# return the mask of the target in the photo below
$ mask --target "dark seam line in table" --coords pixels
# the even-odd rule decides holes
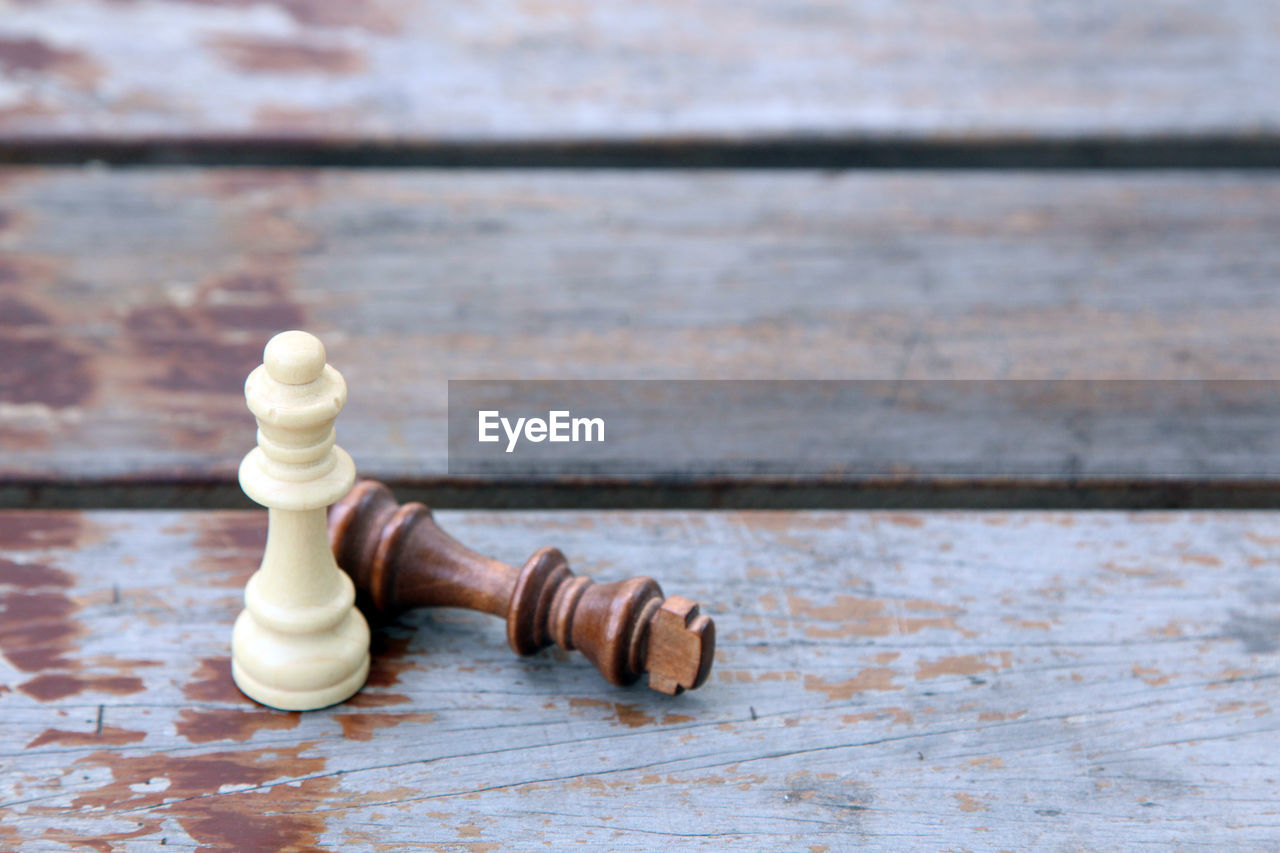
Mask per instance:
[[[995,135],[970,138],[838,135],[763,137],[662,137],[633,139],[421,140],[322,139],[305,137],[199,136],[132,138],[0,137],[0,165],[77,165],[91,162],[134,167],[192,166],[207,167],[405,168],[692,169],[947,169],[1044,170],[1107,169],[1136,170],[1183,169],[1280,169],[1280,134],[1219,134],[1012,136]]]
[[[1032,482],[1011,480],[931,481],[855,481],[831,483],[800,480],[788,482],[751,481],[514,483],[510,482],[383,478],[403,501],[422,501],[437,509],[496,510],[541,509],[627,510],[631,509],[724,510],[759,509],[784,510],[1161,510],[1280,509],[1280,482],[1265,480],[1047,480]],[[150,509],[255,509],[234,481],[208,480],[183,481],[160,477],[154,480],[111,481],[0,480],[0,509],[62,509],[95,510]]]

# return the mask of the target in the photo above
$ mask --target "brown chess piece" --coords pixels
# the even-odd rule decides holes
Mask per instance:
[[[329,510],[329,538],[337,561],[377,610],[388,613],[429,606],[463,607],[506,618],[508,642],[516,653],[527,656],[554,642],[566,650],[579,649],[612,684],[629,685],[647,670],[650,688],[672,695],[701,686],[710,672],[714,649],[714,622],[694,602],[679,596],[664,597],[658,582],[644,576],[602,585],[572,573],[563,554],[554,547],[541,548],[520,569],[484,556],[459,543],[436,524],[427,505],[414,502],[398,505],[386,485],[365,479]]]

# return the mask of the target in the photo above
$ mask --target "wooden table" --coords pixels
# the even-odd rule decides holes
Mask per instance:
[[[423,611],[377,630],[370,686],[342,707],[302,714],[267,711],[241,695],[229,679],[228,632],[265,539],[261,512],[97,512],[1,514],[6,615],[0,644],[13,673],[3,696],[4,773],[0,780],[8,842],[201,845],[244,849],[589,846],[791,849],[889,846],[1010,848],[1169,845],[1228,849],[1270,848],[1280,830],[1273,794],[1280,768],[1277,744],[1280,517],[1273,513],[507,512],[441,512],[441,524],[486,552],[517,559],[551,536],[582,569],[617,575],[661,567],[662,580],[716,614],[721,639],[711,682],[677,698],[607,685],[584,659],[559,653],[518,660],[506,648],[501,623],[489,616]]]
[[[727,3],[395,3],[71,0],[2,6],[0,25],[0,389],[0,849],[565,849],[888,849],[1277,848],[1280,836],[1277,652],[1280,648],[1280,479],[1265,428],[1230,455],[1210,449],[1214,419],[1158,424],[1104,475],[1098,445],[1046,451],[1027,478],[981,465],[958,479],[903,442],[870,467],[767,478],[718,471],[515,483],[449,476],[444,458],[448,378],[1273,380],[1280,377],[1280,97],[1280,11],[1261,1],[1199,7],[1171,0],[1111,8],[1069,3]],[[418,612],[376,627],[370,686],[344,706],[301,715],[269,711],[245,699],[228,679],[229,629],[263,546],[265,513],[248,510],[234,474],[254,435],[241,388],[270,334],[294,326],[317,332],[352,388],[338,434],[362,471],[439,507],[443,526],[480,551],[517,562],[546,543],[601,580],[649,573],[714,614],[721,637],[710,682],[677,698],[607,685],[580,655],[511,656],[496,619],[456,611]],[[1186,450],[1170,468],[1148,464],[1158,440]]]

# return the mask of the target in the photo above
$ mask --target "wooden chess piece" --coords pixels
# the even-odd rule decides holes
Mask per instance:
[[[325,348],[315,336],[296,330],[274,336],[264,350],[264,364],[250,373],[245,386],[246,400],[258,423],[258,446],[243,459],[239,472],[241,487],[252,500],[269,508],[267,541],[262,564],[245,586],[245,607],[234,625],[232,643],[232,675],[242,691],[262,704],[285,710],[309,710],[342,702],[360,689],[368,675],[370,635],[364,616],[356,609],[354,584],[337,566],[326,536],[326,508],[349,490],[356,476],[351,457],[335,444],[334,423],[346,400],[346,385],[341,375],[326,363]]]
[[[426,606],[464,607],[506,618],[508,642],[516,653],[526,656],[554,642],[566,650],[579,649],[612,684],[627,685],[648,671],[650,688],[671,695],[700,686],[709,675],[714,653],[714,623],[694,602],[676,595],[664,599],[660,585],[645,576],[597,586],[591,578],[574,575],[558,548],[541,548],[520,569],[484,556],[459,543],[436,524],[428,507],[418,502],[398,505],[387,486],[367,479],[331,508],[329,520],[330,542],[338,561],[377,610],[390,613]]]

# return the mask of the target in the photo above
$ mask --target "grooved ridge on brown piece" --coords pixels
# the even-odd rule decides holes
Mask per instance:
[[[679,596],[665,597],[657,581],[643,576],[601,585],[572,573],[562,552],[552,547],[541,548],[520,568],[481,555],[453,539],[436,524],[429,508],[420,503],[397,504],[387,486],[366,479],[330,509],[329,536],[337,561],[377,610],[390,613],[427,606],[463,607],[506,618],[508,641],[515,652],[526,656],[554,643],[567,650],[579,649],[611,683],[626,686],[648,671],[650,688],[673,695],[702,685],[710,672],[714,652],[715,624],[694,602]]]

